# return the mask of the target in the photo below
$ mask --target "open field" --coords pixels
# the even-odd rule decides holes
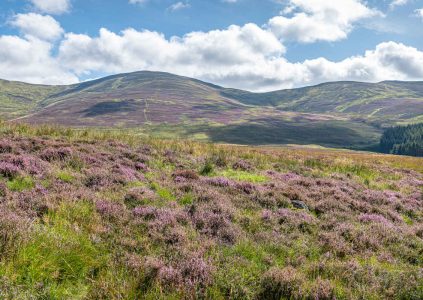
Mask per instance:
[[[338,299],[423,299],[423,159],[340,150],[315,149],[300,147],[247,147],[201,143],[191,141],[153,138],[126,130],[75,130],[61,127],[0,123],[0,298],[5,299]]]

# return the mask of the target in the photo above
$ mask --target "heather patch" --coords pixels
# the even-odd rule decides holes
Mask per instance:
[[[421,299],[423,235],[422,176],[419,161],[408,157],[373,156],[363,153],[348,154],[339,152],[222,146],[152,139],[88,130],[75,131],[50,128],[25,129],[0,137],[0,289],[6,299],[73,299],[77,298],[96,299],[324,299]]]

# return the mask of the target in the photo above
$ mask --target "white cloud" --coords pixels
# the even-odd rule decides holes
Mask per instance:
[[[207,32],[194,32],[184,36],[166,39],[161,33],[128,29],[119,34],[114,33],[106,29],[102,29],[99,36],[94,38],[86,35],[68,34],[60,46],[59,59],[62,64],[78,74],[90,74],[90,72],[102,72],[111,73],[144,70],[160,70],[197,78],[227,86],[252,90],[268,90],[300,86],[328,81],[344,80],[377,81],[388,79],[423,79],[423,53],[417,49],[393,42],[381,43],[374,50],[370,50],[360,56],[355,56],[336,62],[321,58],[309,60],[299,63],[291,63],[284,58],[285,48],[272,33],[252,24],[248,24],[242,27],[232,26],[225,30],[218,30]]]
[[[391,5],[389,5],[391,9],[394,9],[399,6],[403,6],[407,4],[410,1],[408,0],[394,0],[389,4]]]
[[[171,5],[169,8],[171,11],[175,11],[187,8],[191,7],[190,6],[190,4],[186,2],[182,2],[181,1],[177,2]]]
[[[129,3],[132,4],[142,4],[147,2],[149,0],[129,0]]]
[[[69,11],[71,7],[71,0],[29,0],[37,10],[44,13],[55,14],[60,14],[65,13]]]
[[[94,69],[106,72],[113,72],[132,71],[145,69],[154,70],[164,70],[192,76],[201,75],[207,68],[212,72],[220,72],[226,68],[253,65],[258,61],[265,61],[272,58],[281,56],[285,51],[284,46],[278,41],[274,35],[252,23],[241,27],[237,26],[231,26],[225,30],[218,30],[207,32],[193,32],[182,37],[174,37],[167,39],[160,33],[148,31],[137,31],[133,29],[127,29],[120,34],[116,34],[105,29],[101,29],[99,37],[93,38],[86,35],[67,34],[59,49],[61,62],[74,70],[79,74]]]
[[[0,78],[38,83],[60,84],[77,82],[79,76],[94,76],[99,73],[117,73],[143,70],[164,71],[196,78],[225,86],[260,91],[280,89],[340,80],[379,81],[388,79],[405,80],[423,79],[423,51],[395,42],[382,43],[362,54],[337,61],[331,61],[323,57],[295,63],[288,61],[285,56],[286,49],[282,41],[274,33],[274,28],[262,27],[252,24],[241,26],[233,25],[225,29],[205,32],[192,32],[183,36],[165,37],[162,33],[146,30],[140,31],[130,28],[118,33],[102,28],[95,37],[84,34],[66,33],[62,36],[63,30],[54,18],[31,13],[16,15],[9,23],[20,29],[21,36],[0,36]],[[316,34],[315,40],[322,40],[321,32],[333,30],[335,34],[328,39],[334,40],[349,33],[351,24],[365,15],[376,13],[360,4],[361,12],[357,9],[352,16],[335,4],[317,9],[307,5],[317,4],[316,0],[290,0],[300,6],[304,12],[297,13],[298,6],[291,7],[292,19],[304,13],[306,20],[316,18],[318,26],[303,41],[308,42],[312,41],[311,34]],[[331,20],[327,28],[322,24],[324,15]],[[53,47],[57,42],[58,48],[53,51]],[[312,25],[305,23],[305,29]],[[289,35],[285,31],[284,40]]]
[[[320,0],[289,0],[289,4],[283,11],[283,15],[275,17],[269,20],[268,26],[277,36],[283,40],[291,40],[306,43],[310,43],[318,41],[336,41],[346,38],[356,22],[382,14],[376,10],[367,7],[365,3],[360,0],[340,0],[336,1]]]
[[[59,38],[64,32],[61,26],[55,19],[50,16],[45,16],[33,13],[26,14],[18,14],[14,16],[10,22],[11,25],[20,29],[21,32],[28,38],[35,38],[43,40],[55,40]]]
[[[55,58],[51,55],[51,43],[37,39],[26,39],[15,36],[0,36],[0,78],[23,81],[32,83],[49,84],[56,84],[75,83],[79,79],[71,72],[63,69]]]
[[[422,19],[423,22],[423,8],[415,10],[416,16]]]

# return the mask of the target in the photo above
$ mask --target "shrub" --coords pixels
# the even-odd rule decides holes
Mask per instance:
[[[0,175],[7,178],[12,179],[16,177],[21,174],[20,169],[15,165],[11,163],[3,161],[1,161],[0,164]]]
[[[291,267],[287,267],[282,269],[276,268],[272,268],[264,274],[261,283],[261,291],[260,298],[263,299],[275,300],[284,299],[302,299],[302,286],[305,282],[305,278],[295,269]]]
[[[103,217],[113,219],[120,219],[124,216],[125,212],[125,208],[123,206],[116,203],[113,203],[109,201],[100,200],[95,203],[96,209]]]
[[[0,140],[0,153],[11,153],[13,151],[14,147],[13,143],[7,140]]]
[[[73,152],[71,148],[65,147],[57,148],[53,148],[49,147],[41,152],[40,157],[44,160],[51,162],[52,161],[62,161],[72,156]]]
[[[199,178],[198,174],[195,171],[191,170],[176,170],[172,175],[173,178],[183,178],[191,180],[198,180]]]
[[[232,168],[235,170],[248,171],[252,170],[252,167],[250,163],[244,160],[240,160],[233,164]]]
[[[205,176],[210,175],[213,171],[213,165],[210,161],[206,161],[205,165],[201,168],[200,173],[201,175]]]

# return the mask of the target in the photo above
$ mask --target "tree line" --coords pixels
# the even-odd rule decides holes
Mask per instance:
[[[423,157],[423,123],[418,124],[405,126],[398,126],[386,129],[381,138],[379,148],[381,152],[386,153],[401,155],[405,155]]]

